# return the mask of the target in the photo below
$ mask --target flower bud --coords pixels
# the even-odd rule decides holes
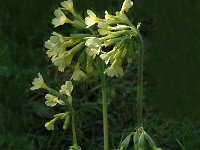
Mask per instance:
[[[66,130],[68,128],[70,120],[70,115],[68,114],[65,119],[63,126],[63,130]]]
[[[55,118],[45,124],[46,129],[49,130],[54,130],[54,124],[57,119],[58,118]]]
[[[93,71],[92,61],[92,57],[88,55],[87,54],[87,59],[86,72],[88,73],[92,73]]]
[[[72,79],[75,81],[80,81],[82,79],[86,79],[87,77],[85,73],[81,70],[80,71],[80,66],[81,65],[77,64],[71,78]]]

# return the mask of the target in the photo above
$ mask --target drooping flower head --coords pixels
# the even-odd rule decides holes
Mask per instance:
[[[75,54],[76,53],[84,47],[84,42],[80,42],[82,43],[79,43],[72,48],[71,49],[71,50],[66,51],[66,50],[62,52],[57,56],[59,57],[52,58],[52,61],[55,66],[57,66],[59,71],[64,72],[64,71],[66,67],[67,66],[71,64],[73,57]]]
[[[32,83],[33,85],[30,89],[30,90],[34,90],[42,88],[44,89],[49,88],[47,86],[44,82],[43,78],[39,72],[38,74],[38,78],[35,78]]]

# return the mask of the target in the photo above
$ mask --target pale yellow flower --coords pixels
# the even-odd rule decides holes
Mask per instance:
[[[52,58],[52,61],[55,66],[57,66],[59,71],[64,72],[65,69],[67,65],[71,64],[72,58],[73,60],[73,55],[71,51],[66,51],[61,53],[60,53],[58,57],[54,58]]]
[[[85,18],[85,24],[87,25],[87,29],[88,28],[101,21],[102,20],[95,15],[97,14],[93,14],[95,13],[90,10],[87,10],[87,14],[89,15]]]
[[[49,130],[54,130],[54,124],[57,119],[58,118],[55,118],[45,124],[46,129]]]
[[[57,43],[61,44],[71,39],[70,37],[65,37],[62,35],[56,32],[53,32],[52,35],[54,35],[50,37],[50,39],[51,43],[55,44],[59,44]]]
[[[112,63],[117,52],[118,47],[117,46],[113,48],[114,49],[109,52],[103,52],[100,56],[101,59],[105,61],[105,65],[106,64],[110,63],[108,62]]]
[[[123,4],[120,12],[123,13],[125,12],[123,11],[128,12],[131,7],[133,6],[133,2],[130,0],[125,0]]]
[[[101,50],[101,44],[102,44],[100,40],[99,39],[95,37],[90,37],[92,38],[89,38],[85,43],[86,48],[87,46],[86,51],[89,56],[93,56],[93,58],[95,58],[97,54],[98,56]]]
[[[119,23],[119,21],[118,17],[115,16],[110,14],[106,11],[105,12],[105,19],[106,23],[111,24],[115,24]]]
[[[121,65],[121,61],[116,59],[112,64],[111,66],[107,68],[104,72],[104,74],[106,74],[111,77],[117,76],[115,77],[123,76],[123,70]]]
[[[116,17],[108,13],[108,11],[105,11],[105,20],[106,20]]]
[[[73,14],[74,13],[74,9],[73,2],[72,0],[67,0],[69,1],[65,1],[60,4],[67,10]]]
[[[64,13],[59,9],[57,9],[54,11],[54,16],[55,14],[56,18],[52,19],[52,24],[55,26],[53,27],[57,27],[66,23],[71,23],[72,21],[66,17]]]
[[[62,95],[63,94],[70,96],[73,89],[73,86],[71,81],[66,81],[65,85],[63,85],[61,86],[61,90],[59,91]]]
[[[111,27],[109,27],[113,30],[125,30],[130,29],[130,26],[125,25],[117,24],[117,26]]]
[[[80,66],[79,65],[77,66],[76,67],[72,75],[71,79],[73,79],[75,81],[80,81],[82,79],[86,79],[87,77],[85,73],[81,70],[80,71]]]
[[[54,47],[56,45],[52,43],[51,44],[50,40],[49,40],[45,42],[45,47],[48,49],[46,53],[49,58],[54,57],[58,56],[57,55],[57,52]]]
[[[60,53],[65,50],[65,43],[69,41],[70,39],[70,37],[65,37],[60,34],[59,34],[55,32],[51,33],[54,35],[49,38],[51,39],[45,42],[45,47],[49,50],[46,53],[50,59],[52,57],[54,58]]]
[[[99,28],[98,31],[100,35],[106,35],[110,33],[110,28],[106,22],[99,22],[98,25]]]
[[[38,78],[35,78],[32,83],[33,85],[30,89],[30,90],[34,90],[42,88],[46,89],[47,87],[47,86],[44,82],[43,78],[39,72],[38,74]]]
[[[61,53],[61,52],[65,51],[65,47],[64,43],[68,42],[68,41],[72,39],[69,37],[65,37],[62,35],[56,32],[53,32],[52,35],[54,35],[50,37],[50,42],[52,43],[53,47],[57,52],[57,54]]]
[[[55,66],[57,66],[59,71],[64,72],[64,71],[66,67],[67,66],[71,64],[74,54],[75,54],[79,51],[85,46],[84,42],[82,42],[76,45],[72,48],[70,48],[72,49],[67,51],[65,50],[61,51],[58,55],[58,57],[52,58],[52,61]]]
[[[48,100],[44,103],[48,106],[53,107],[57,105],[57,104],[64,105],[65,103],[63,101],[58,99],[59,98],[50,94],[46,94],[45,99]]]
[[[48,49],[46,53],[49,58],[55,58],[57,55],[57,51],[54,49],[49,49],[49,51]]]
[[[111,58],[110,54],[109,56],[108,53],[104,52],[106,53],[101,54],[100,57],[101,59],[105,61],[105,64],[108,64]]]
[[[137,24],[137,29],[139,30],[141,26],[141,22]]]

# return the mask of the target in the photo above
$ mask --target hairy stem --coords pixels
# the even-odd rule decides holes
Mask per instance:
[[[141,127],[142,127],[142,111],[143,107],[142,107],[143,91],[143,63],[144,47],[143,40],[139,32],[138,31],[139,45],[139,53],[138,68],[138,80],[137,95],[137,114],[138,128]]]
[[[106,87],[105,74],[103,73],[104,69],[104,63],[101,59],[100,62],[101,60],[100,64],[101,72],[100,71],[101,76],[101,80],[102,94],[103,111],[103,123],[104,139],[104,150],[108,150],[108,126],[107,111],[107,100],[106,91]]]

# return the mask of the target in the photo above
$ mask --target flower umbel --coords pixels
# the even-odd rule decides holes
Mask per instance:
[[[35,78],[32,83],[33,85],[30,89],[30,90],[34,90],[42,88],[44,89],[49,88],[47,86],[44,82],[43,78],[39,72],[38,74],[38,78]]]
[[[73,89],[73,86],[71,81],[66,81],[65,85],[63,85],[61,86],[61,90],[59,92],[62,94],[64,94],[68,96],[71,96],[71,93]]]

